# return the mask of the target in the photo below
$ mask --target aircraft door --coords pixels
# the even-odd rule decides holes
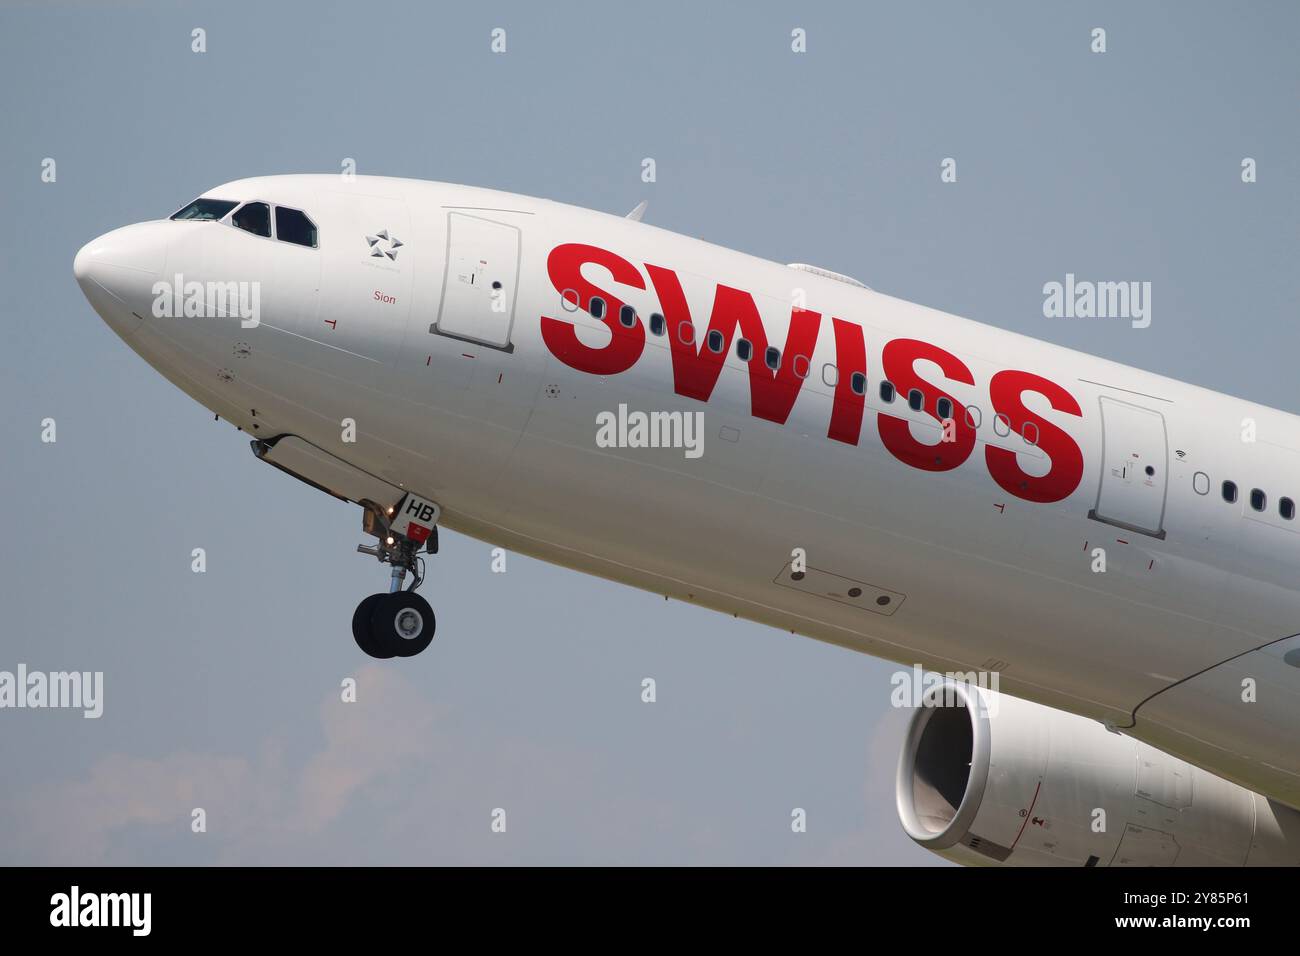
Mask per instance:
[[[1100,398],[1103,428],[1103,463],[1096,507],[1088,514],[1091,518],[1164,539],[1163,520],[1166,501],[1168,461],[1167,439],[1164,417],[1158,412],[1104,396]]]
[[[448,217],[447,261],[444,276],[440,313],[434,327],[442,334],[513,352],[510,338],[514,317],[520,258],[520,230],[515,226],[460,212],[449,212]]]

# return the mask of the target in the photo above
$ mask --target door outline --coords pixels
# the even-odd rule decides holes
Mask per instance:
[[[1163,412],[1103,395],[1099,397],[1100,418],[1102,435],[1100,459],[1101,463],[1096,503],[1088,513],[1088,518],[1130,531],[1163,540],[1167,535],[1162,523],[1166,514],[1170,475],[1168,462],[1169,446],[1167,424]],[[1159,515],[1153,530],[1102,515],[1100,511],[1102,497],[1105,492],[1109,468],[1112,463],[1107,457],[1107,421],[1106,402],[1156,416],[1159,420],[1163,459],[1161,464],[1163,485],[1161,495]],[[1112,418],[1112,425],[1117,424]]]
[[[522,230],[513,224],[471,215],[457,210],[452,210],[447,213],[447,240],[445,247],[443,278],[437,319],[429,328],[429,332],[457,340],[511,354],[515,351],[512,339],[518,301],[522,258]],[[514,274],[510,313],[505,332],[505,345],[498,345],[468,336],[443,330],[442,325],[452,273],[453,234],[452,230],[453,216],[476,220],[494,226],[513,230],[515,243]]]

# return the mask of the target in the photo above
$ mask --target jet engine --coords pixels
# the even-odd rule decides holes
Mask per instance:
[[[899,763],[896,788],[897,809],[905,832],[918,844],[950,860],[967,865],[1192,866],[1295,865],[1300,863],[1300,813],[1085,718],[962,683],[951,682],[929,686],[909,723]]]

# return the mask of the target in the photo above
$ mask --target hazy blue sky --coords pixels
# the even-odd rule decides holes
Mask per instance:
[[[165,382],[98,320],[71,277],[72,255],[88,239],[124,223],[164,216],[213,184],[260,173],[335,172],[352,156],[360,171],[491,186],[621,213],[649,198],[647,221],[775,260],[818,263],[894,295],[1297,412],[1299,7],[1293,3],[643,3],[639,4],[0,3],[0,443],[5,542],[0,551],[0,668],[105,671],[104,717],[90,721],[71,711],[0,711],[0,863],[937,863],[905,838],[895,818],[891,787],[905,714],[888,707],[890,664],[513,556],[504,575],[490,573],[488,546],[447,533],[425,592],[440,617],[436,643],[416,660],[369,663],[349,636],[353,605],[386,583],[381,567],[357,553],[359,513],[253,460],[247,439]],[[1065,277],[1151,281],[1153,324],[1044,318],[1042,285]],[[357,677],[360,702],[339,703],[339,682]],[[492,808],[508,810],[507,834],[489,832]],[[1091,28],[1106,28],[1108,52],[1089,52]],[[191,808],[207,810],[208,833],[190,833]],[[807,809],[808,833],[791,833],[791,808]],[[658,703],[640,702],[641,678],[657,680]],[[1258,161],[1258,183],[1241,183],[1242,158]],[[191,53],[192,28],[206,28],[208,53]],[[958,182],[939,182],[944,157],[957,159]],[[506,29],[507,53],[489,52],[494,27]],[[194,547],[207,549],[207,573],[190,572]],[[642,158],[656,159],[657,183],[640,181]],[[40,442],[45,417],[57,420],[57,443]],[[790,51],[795,27],[807,30],[807,53]],[[40,181],[44,158],[57,161],[57,182]]]

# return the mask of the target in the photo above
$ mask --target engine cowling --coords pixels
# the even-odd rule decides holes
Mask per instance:
[[[1295,865],[1300,863],[1300,813],[1088,719],[967,684],[950,682],[929,687],[910,721],[898,766],[896,793],[898,811],[904,830],[918,844],[948,859],[967,865],[1190,866]]]

